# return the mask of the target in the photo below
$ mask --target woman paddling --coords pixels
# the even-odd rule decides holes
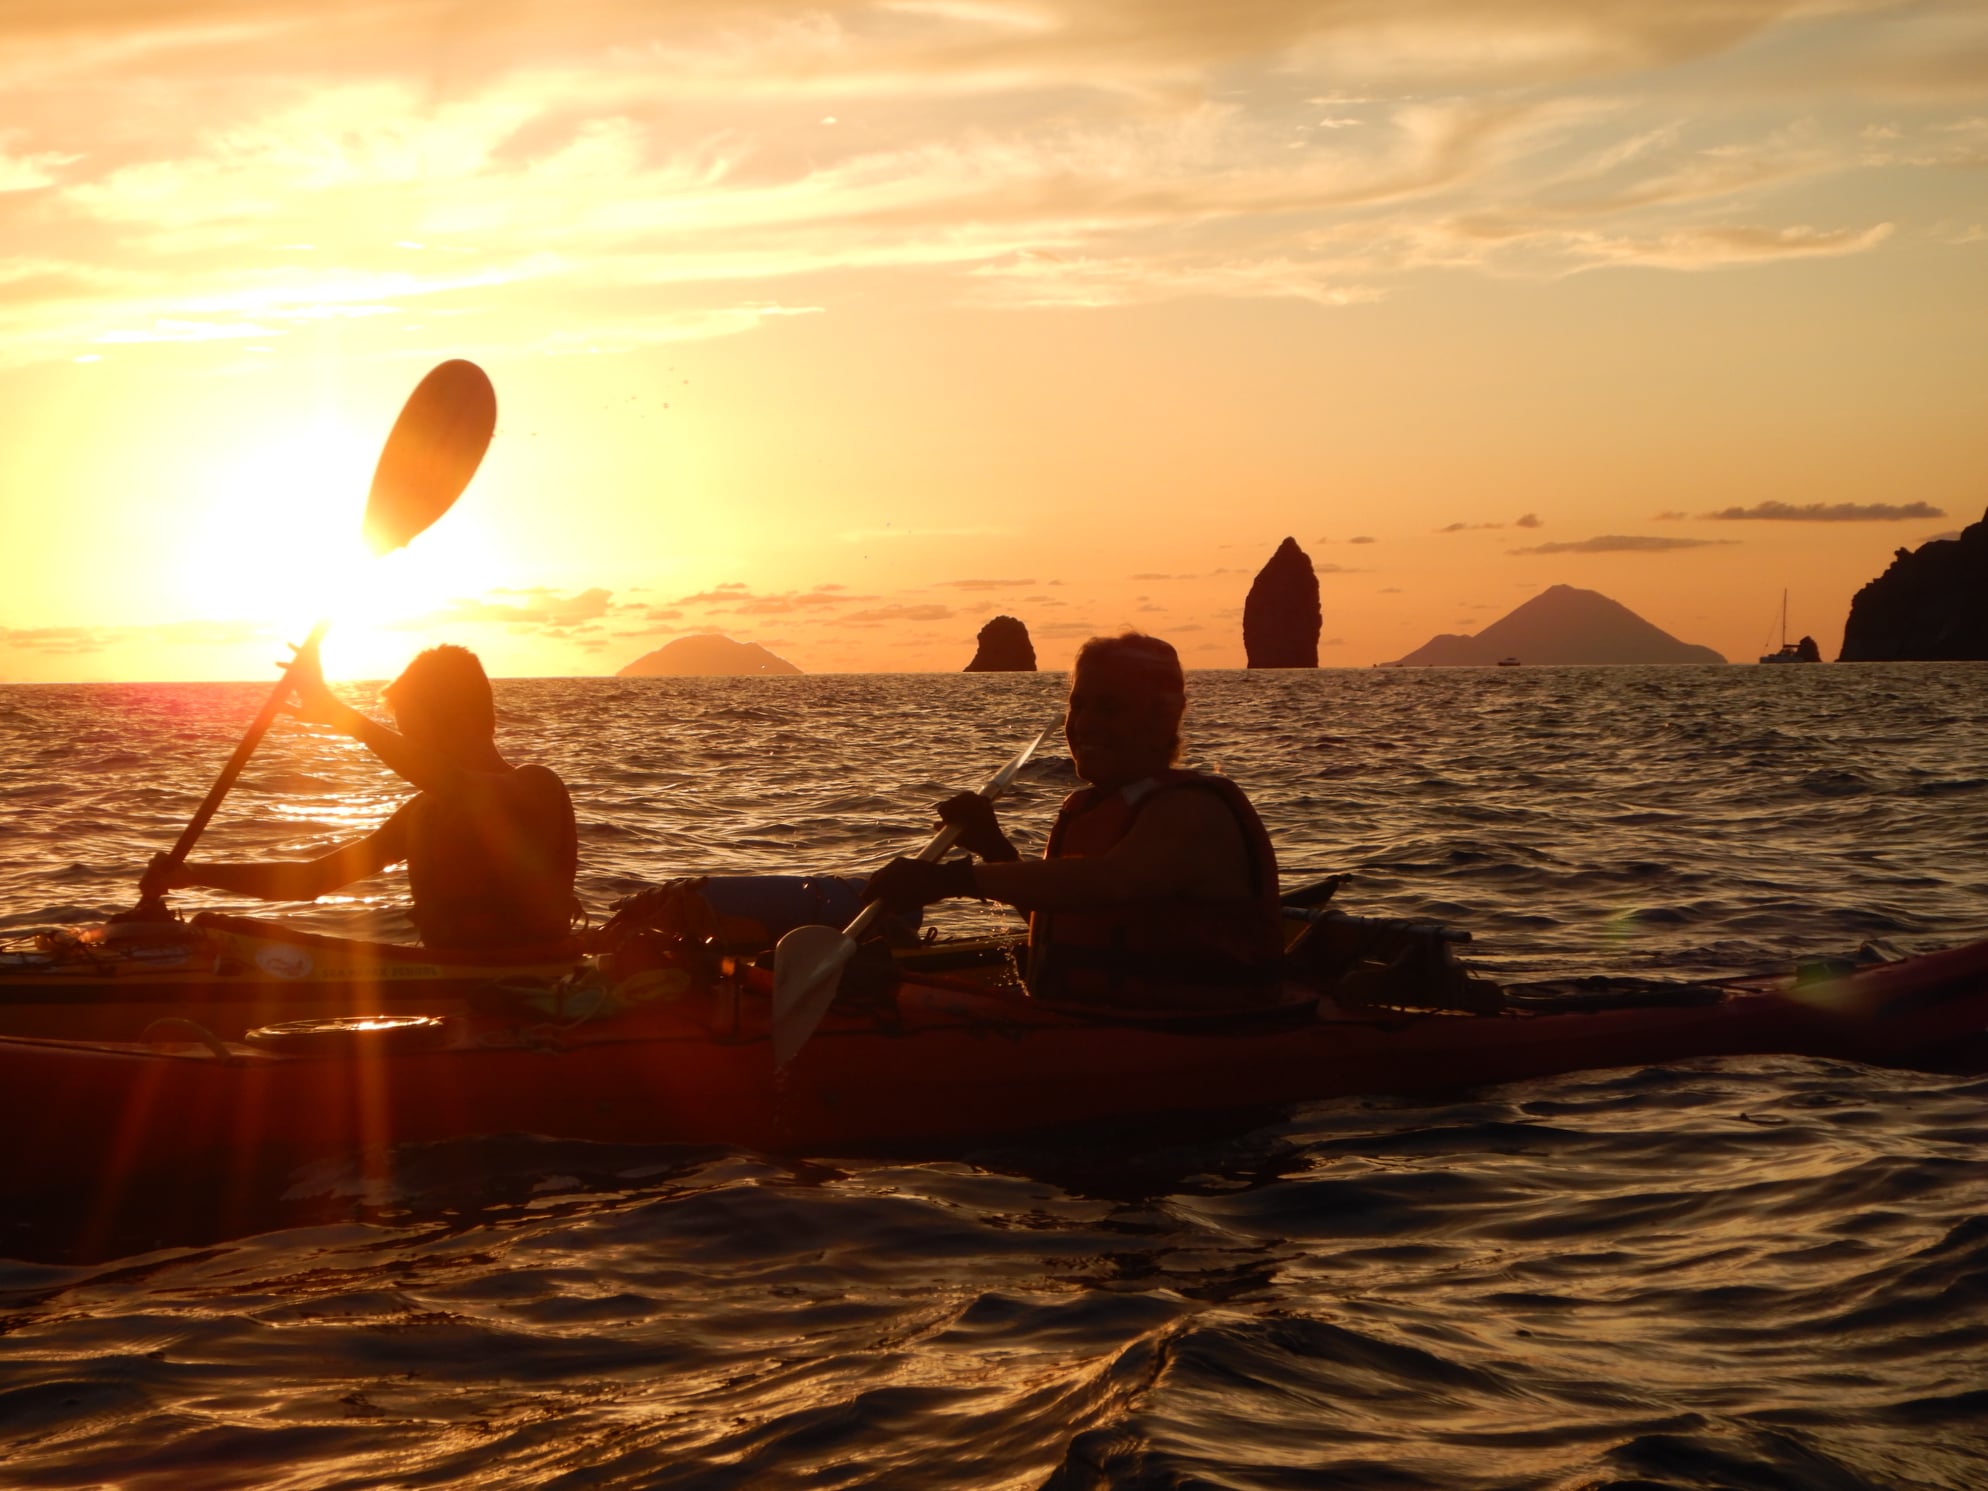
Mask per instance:
[[[895,859],[872,877],[867,896],[904,911],[958,895],[997,899],[1030,913],[1030,991],[1043,998],[1119,1007],[1242,1008],[1275,1001],[1280,945],[1276,860],[1267,834],[1244,793],[1224,776],[1176,768],[1185,703],[1184,677],[1175,648],[1157,638],[1130,633],[1086,642],[1074,667],[1064,727],[1076,770],[1091,786],[1065,800],[1054,823],[1043,860],[1023,861],[1001,830],[989,799],[966,792],[939,805],[941,818],[962,830],[958,841],[982,862]]]
[[[558,774],[541,765],[513,766],[497,750],[492,690],[478,658],[462,646],[442,645],[421,652],[382,694],[399,729],[390,729],[340,701],[326,686],[315,650],[300,655],[294,673],[297,718],[352,736],[419,792],[371,834],[308,861],[171,865],[169,855],[156,855],[141,884],[147,896],[187,887],[204,887],[267,900],[307,901],[402,862],[408,864],[413,921],[425,946],[454,949],[510,948],[558,943],[569,931],[577,857],[577,835],[572,803]]]

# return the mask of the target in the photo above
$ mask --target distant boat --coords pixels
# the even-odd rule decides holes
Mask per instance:
[[[1496,666],[1503,667],[1514,667],[1521,666],[1521,660],[1515,656],[1508,656],[1498,660]]]
[[[1799,643],[1790,643],[1787,639],[1788,590],[1784,589],[1780,618],[1780,646],[1776,652],[1761,655],[1758,659],[1759,664],[1790,664],[1820,662],[1820,657],[1811,640],[1805,638]]]

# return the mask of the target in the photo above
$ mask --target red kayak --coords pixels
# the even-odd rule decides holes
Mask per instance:
[[[1124,1118],[1209,1113],[1368,1093],[1426,1093],[1570,1072],[1709,1056],[1786,1053],[1935,1068],[1978,1057],[1988,1025],[1988,942],[1858,970],[1708,983],[1632,986],[1626,980],[1507,991],[1476,1013],[1317,997],[1251,1015],[1111,1015],[1049,1006],[999,982],[1000,969],[883,968],[851,988],[787,1072],[775,1076],[768,1037],[769,973],[745,964],[705,982],[668,963],[635,975],[507,1011],[279,1026],[227,1041],[186,1020],[153,1028],[150,1043],[0,1038],[0,1130],[11,1137],[3,1167],[10,1193],[85,1189],[102,1197],[152,1183],[239,1181],[304,1161],[363,1154],[384,1165],[389,1146],[504,1133],[626,1143],[713,1143],[789,1152],[905,1146]]]

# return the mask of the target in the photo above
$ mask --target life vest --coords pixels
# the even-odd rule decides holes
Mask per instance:
[[[1126,836],[1147,804],[1165,791],[1192,790],[1215,792],[1243,832],[1252,886],[1247,897],[1219,900],[1175,899],[1077,911],[1038,911],[1031,916],[1029,985],[1038,998],[1141,1009],[1225,1009],[1253,1007],[1276,1002],[1281,940],[1276,859],[1268,834],[1244,793],[1225,777],[1174,768],[1107,794],[1088,787],[1065,800],[1052,827],[1044,857],[1093,857],[1104,853]]]

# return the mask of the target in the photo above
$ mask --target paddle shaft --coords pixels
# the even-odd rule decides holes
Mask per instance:
[[[1020,753],[987,780],[980,790],[982,795],[991,799],[997,798],[1007,790],[1016,774],[1049,732],[1044,729]],[[936,861],[954,847],[962,831],[954,825],[945,825],[911,858],[918,861]],[[883,911],[882,902],[872,901],[861,909],[857,915],[844,929],[844,935],[853,941],[860,938]]]
[[[277,716],[290,690],[292,672],[297,664],[294,659],[280,678],[198,809],[167,856],[167,866],[174,869],[183,863]],[[332,624],[327,619],[319,621],[298,653],[299,658],[314,652]]]

